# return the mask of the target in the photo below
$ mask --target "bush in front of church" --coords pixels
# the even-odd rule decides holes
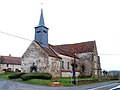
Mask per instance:
[[[24,74],[26,73],[19,72],[18,73],[14,73],[8,76],[9,79],[15,79],[19,78]]]
[[[28,73],[21,76],[21,79],[24,81],[32,79],[44,79],[48,80],[52,78],[52,75],[48,73],[41,73],[36,72],[32,73]]]

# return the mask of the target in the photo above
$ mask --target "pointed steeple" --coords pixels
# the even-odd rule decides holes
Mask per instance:
[[[41,13],[40,17],[39,26],[45,26],[43,14],[43,9],[41,9]]]
[[[39,25],[35,27],[35,41],[36,41],[40,44],[44,46],[48,47],[48,28],[45,26],[43,14],[43,10],[41,8],[41,13],[39,23]]]

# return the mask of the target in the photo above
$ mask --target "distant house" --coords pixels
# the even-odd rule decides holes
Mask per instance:
[[[76,61],[76,75],[95,77],[97,77],[101,76],[101,71],[100,58],[98,55],[96,43],[95,41],[91,41],[78,43],[61,45],[52,45],[48,44],[48,29],[45,25],[43,16],[43,12],[41,9],[41,15],[40,19],[39,24],[36,28],[35,26],[35,38],[22,56],[21,63],[21,71],[24,72],[35,72],[33,71],[41,72],[47,72],[51,73],[53,77],[70,77],[70,76],[72,72],[72,67],[75,59]],[[36,69],[34,71],[32,68],[32,67],[36,67]]]
[[[21,69],[21,58],[20,57],[6,56],[0,56],[0,72],[7,72],[16,71],[20,71]]]

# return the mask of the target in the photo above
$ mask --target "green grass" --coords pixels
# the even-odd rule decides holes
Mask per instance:
[[[65,86],[73,86],[75,84],[72,84],[73,78],[59,78],[58,81]],[[91,78],[76,78],[76,82],[78,80],[93,80],[97,78],[93,78],[89,77]]]
[[[55,81],[56,79],[51,78],[53,79],[49,80],[45,80],[39,79],[30,79],[32,80],[23,81],[20,79],[15,79],[15,81],[26,83],[31,84],[40,85],[49,86],[49,83]],[[57,82],[58,80],[60,83],[61,84],[65,86],[73,86],[73,83],[72,85],[71,80],[74,80],[70,78],[57,78]],[[4,74],[0,74],[0,78],[8,79],[8,76],[14,73],[2,73]],[[76,78],[76,80],[93,80],[97,78],[95,78]],[[14,80],[14,79],[13,78],[13,80]]]
[[[49,86],[49,82],[51,82],[51,80],[47,80],[37,79],[33,79],[25,81],[19,80],[16,81],[27,83],[30,84],[38,85]]]
[[[24,81],[20,80],[16,80],[18,81],[30,84],[40,85],[49,86],[49,83],[55,81],[55,79],[48,80],[36,79],[32,79],[30,80]],[[61,78],[57,79],[60,83],[61,84],[65,86],[72,86],[74,84],[71,84],[71,79],[69,78]]]
[[[48,80],[36,79],[32,79],[27,81],[23,81],[20,79],[16,80],[15,78],[16,81],[21,82],[28,83],[29,84],[42,85],[49,86],[49,82],[52,82],[56,80],[54,79]],[[63,84],[65,86],[72,86],[71,82],[71,78],[58,78],[58,82],[59,80],[60,84]],[[0,74],[0,78],[9,79],[8,76],[14,73],[2,73],[4,74]]]
[[[14,73],[1,73],[0,76],[0,78],[9,79],[8,76]]]
[[[73,84],[71,82],[71,78],[58,78],[58,80],[60,83],[61,84],[65,86],[72,86]]]

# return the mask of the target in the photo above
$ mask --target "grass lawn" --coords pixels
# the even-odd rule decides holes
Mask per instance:
[[[37,85],[49,86],[49,82],[51,82],[51,80],[47,80],[37,79],[33,79],[25,81],[19,80],[15,80],[19,82],[24,82],[24,83]]]
[[[33,79],[25,81],[23,81],[20,79],[19,79],[15,81],[22,82],[30,84],[40,85],[49,86],[49,83],[54,81],[57,80],[52,78],[51,80],[47,80],[37,79]],[[58,78],[57,81],[61,83],[60,84],[64,85],[65,86],[73,86],[75,84],[72,84],[71,80],[74,80],[70,78]],[[94,78],[79,78],[79,80],[92,80],[96,78]]]
[[[49,83],[54,81],[56,80],[52,78],[51,80],[47,80],[37,79],[26,80],[28,81],[17,80],[17,81],[26,83],[30,84],[41,85],[49,86]],[[71,84],[71,79],[69,78],[58,78],[57,81],[61,82],[59,83],[65,86],[72,86],[74,84]]]
[[[18,79],[15,79],[16,81],[21,82],[28,83],[29,84],[42,85],[49,86],[49,82],[53,82],[54,80],[55,79],[48,80],[36,79],[32,79],[27,81],[23,81],[20,79],[17,80]],[[65,86],[71,86],[71,82],[70,84],[71,79],[69,78],[59,78],[58,81]],[[9,79],[8,76],[14,73],[2,73],[1,75],[0,73],[0,78]]]
[[[0,76],[0,78],[9,79],[8,76],[12,74],[13,73],[1,73]]]
[[[30,84],[40,85],[49,86],[49,83],[55,81],[56,79],[51,78],[53,79],[49,80],[45,80],[39,79],[33,79],[25,81],[23,81],[20,79],[15,79],[15,81],[22,82]],[[73,83],[72,85],[71,80],[74,80],[70,78],[57,78],[57,82],[58,80],[60,83],[61,84],[65,86],[73,86]],[[12,73],[2,73],[4,74],[0,74],[0,78],[9,79],[8,77],[10,74],[14,74]],[[93,80],[96,78],[76,78],[76,80]],[[14,80],[13,78],[12,80]]]

